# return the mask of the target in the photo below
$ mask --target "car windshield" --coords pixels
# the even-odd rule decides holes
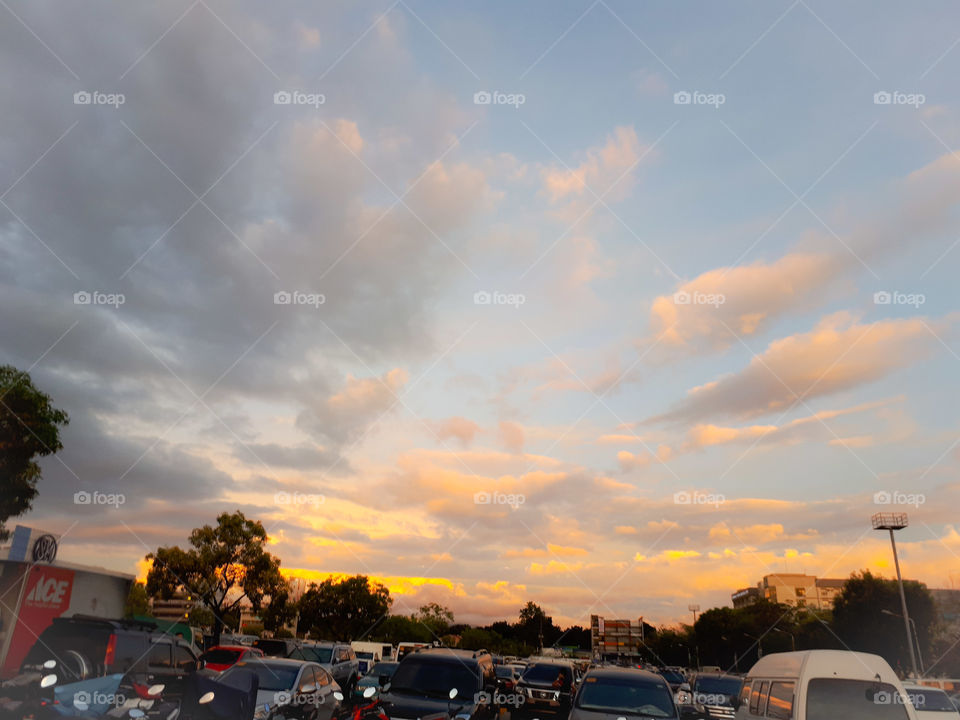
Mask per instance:
[[[303,647],[302,650],[305,656],[319,663],[324,664],[330,663],[333,649],[332,647]]]
[[[242,651],[219,648],[205,652],[199,658],[207,663],[220,664],[233,664],[239,657]]]
[[[846,720],[903,720],[909,717],[908,713],[899,693],[892,685],[879,682],[829,678],[815,678],[809,681],[807,692],[807,707],[805,720],[835,720],[839,718]]]
[[[473,698],[479,687],[479,677],[473,669],[456,659],[447,662],[435,661],[408,656],[399,666],[393,676],[390,691],[401,693],[414,693],[437,698],[448,698],[450,689],[457,688],[459,698],[466,700]]]
[[[667,687],[646,682],[631,683],[625,682],[613,682],[608,680],[586,677],[576,700],[576,707],[584,710],[605,713],[628,714],[662,718],[676,717],[673,699]]]
[[[368,673],[368,676],[374,676],[378,677],[382,675],[386,675],[392,677],[396,671],[399,663],[385,663],[381,662],[374,665]]]
[[[295,683],[299,670],[298,666],[277,665],[261,663],[244,663],[235,665],[225,671],[219,682],[229,683],[229,679],[247,670],[252,671],[257,675],[260,690],[278,691],[291,689]]]
[[[684,682],[684,675],[677,671],[669,670],[665,670],[660,674],[670,683],[680,683]]]
[[[282,640],[261,639],[255,643],[255,647],[261,650],[268,655],[285,655],[288,647],[287,643]]]
[[[721,694],[735,697],[739,695],[742,683],[740,679],[736,678],[714,677],[705,676],[696,678],[694,689],[695,693],[716,695]]]
[[[502,678],[513,678],[514,671],[512,667],[500,665],[495,667],[496,676]]]
[[[546,683],[552,684],[560,680],[561,672],[563,676],[564,685],[569,682],[571,673],[569,669],[561,665],[542,663],[540,664],[535,664],[527,668],[522,677],[524,681],[541,684]]]
[[[927,712],[955,712],[955,709],[950,699],[944,691],[930,688],[909,688],[907,693],[912,703],[917,710]]]
[[[370,652],[361,651],[356,653],[356,657],[363,659],[371,659],[373,658],[373,654],[374,653]]]

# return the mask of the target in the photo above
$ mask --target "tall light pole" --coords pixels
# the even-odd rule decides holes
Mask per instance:
[[[701,609],[699,604],[692,604],[688,606],[688,610],[692,612],[693,614],[694,626],[697,619],[697,613]]]
[[[889,531],[897,575],[900,596],[905,629],[913,673],[916,678],[920,677],[912,636],[910,621],[896,547],[894,532],[908,526],[908,518],[906,513],[878,513],[872,516],[872,525],[875,530],[885,530]]]
[[[692,627],[692,631],[695,645],[695,651],[697,662],[697,671],[700,667],[699,649],[696,636],[695,625],[697,617],[697,614],[700,610],[700,604],[690,604],[687,609],[693,613],[694,623]]]
[[[908,618],[910,624],[913,632],[913,637],[915,642],[918,662],[921,674],[925,674],[923,659],[919,641],[919,634],[917,630],[916,624],[913,618]],[[882,609],[880,613],[895,617],[902,617],[901,615],[886,609]]]

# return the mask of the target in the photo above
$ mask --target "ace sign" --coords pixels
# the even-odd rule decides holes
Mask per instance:
[[[73,570],[43,565],[33,565],[28,572],[13,631],[13,635],[4,665],[4,674],[17,672],[22,661],[38,636],[52,623],[53,619],[65,613],[70,605],[74,575]]]

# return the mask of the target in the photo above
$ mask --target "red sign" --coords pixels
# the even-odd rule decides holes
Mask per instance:
[[[21,663],[42,632],[51,625],[53,619],[60,616],[69,608],[74,574],[72,570],[45,565],[35,565],[30,569],[13,629],[13,633],[3,670],[5,675],[17,672]]]

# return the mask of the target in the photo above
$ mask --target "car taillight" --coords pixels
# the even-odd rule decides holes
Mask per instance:
[[[111,667],[115,661],[116,641],[116,634],[111,634],[109,638],[104,657],[104,664],[106,670]]]

